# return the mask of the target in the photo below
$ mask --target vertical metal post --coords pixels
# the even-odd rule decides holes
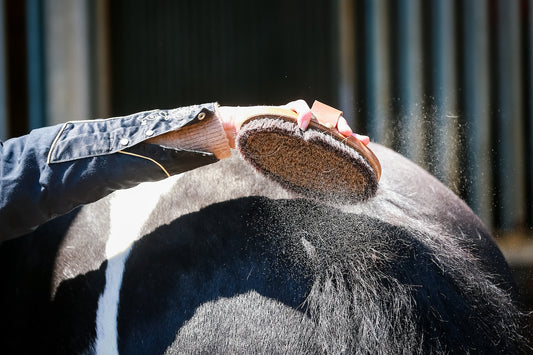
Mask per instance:
[[[456,75],[457,67],[455,59],[456,57],[454,11],[454,2],[447,0],[432,0],[431,5],[431,16],[430,20],[432,28],[430,41],[431,61],[429,65],[431,66],[432,86],[431,91],[433,95],[434,112],[430,109],[430,114],[435,116],[429,118],[434,120],[434,144],[432,156],[435,160],[435,174],[447,185],[452,187],[457,180],[458,160],[457,162],[458,140],[457,126],[458,122],[457,105],[457,84]]]
[[[110,93],[111,89],[109,51],[109,41],[110,39],[109,26],[108,0],[96,0],[89,4],[91,8],[93,15],[90,21],[93,27],[92,33],[94,34],[89,45],[92,53],[90,57],[91,67],[90,84],[92,101],[90,105],[94,115],[97,117],[108,117],[111,113]]]
[[[401,153],[418,163],[423,163],[424,134],[422,124],[422,69],[421,20],[420,0],[400,0],[397,2],[398,10],[397,16],[398,20],[396,29],[398,37],[397,42],[398,49],[397,53],[398,67],[396,91],[394,95],[398,97],[397,110],[399,117],[401,137],[399,141],[399,148]]]
[[[386,0],[365,0],[364,5],[366,24],[365,30],[366,36],[363,46],[363,54],[366,59],[366,84],[367,118],[369,130],[369,134],[373,139],[383,144],[390,145],[390,134],[387,134],[391,128],[389,124],[390,114],[390,99],[391,81],[389,35],[389,23],[387,15],[387,4]]]
[[[352,127],[355,127],[356,118],[354,109],[355,66],[356,64],[355,55],[355,35],[353,0],[338,0],[337,12],[339,27],[339,61],[338,86],[339,108],[343,111],[344,116]]]
[[[462,20],[463,33],[459,34],[463,38],[462,57],[463,62],[462,83],[463,94],[462,101],[462,121],[466,123],[464,142],[466,159],[463,174],[466,182],[467,202],[486,224],[491,225],[492,218],[492,175],[490,135],[491,137],[489,109],[489,72],[488,17],[487,5],[485,1],[464,1],[459,12],[463,14]]]
[[[44,126],[46,124],[45,93],[44,53],[43,32],[43,21],[42,0],[27,0],[26,7],[27,25],[27,29],[28,77],[28,100],[29,128],[32,129]]]
[[[5,24],[4,1],[0,0],[0,140],[4,141],[7,137],[7,115],[6,82],[5,42]]]
[[[528,43],[526,43],[527,59],[526,64],[529,75],[526,81],[528,97],[525,97],[527,107],[526,111],[527,115],[523,117],[527,122],[529,129],[526,133],[527,139],[525,140],[527,144],[525,154],[529,160],[527,165],[529,170],[526,174],[526,186],[530,195],[526,197],[526,201],[529,201],[529,213],[528,220],[530,228],[533,228],[533,208],[532,204],[533,198],[533,0],[529,0],[527,4],[528,6],[529,12],[526,18],[526,27]]]
[[[525,222],[525,188],[523,179],[525,175],[524,167],[523,114],[521,83],[522,76],[520,42],[520,2],[516,1],[497,0],[497,7],[497,71],[497,105],[496,116],[499,141],[497,142],[499,151],[499,186],[501,194],[501,228],[505,231],[521,225]]]
[[[90,112],[89,58],[90,58],[89,48],[87,0],[74,1],[66,0],[47,0],[44,7],[45,19],[46,63],[47,81],[46,85],[47,103],[47,114],[48,124],[54,124],[72,120],[85,119],[89,118]]]

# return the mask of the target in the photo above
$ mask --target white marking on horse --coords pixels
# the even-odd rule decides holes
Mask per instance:
[[[133,243],[142,236],[141,232],[144,225],[159,202],[160,196],[170,190],[179,177],[174,177],[158,182],[144,183],[130,189],[115,192],[111,199],[110,214],[110,229],[109,236],[106,246],[106,257],[108,261],[105,277],[106,283],[105,288],[99,299],[96,320],[97,334],[94,347],[97,354],[118,354],[118,340],[117,321],[120,291],[126,261],[128,257]]]

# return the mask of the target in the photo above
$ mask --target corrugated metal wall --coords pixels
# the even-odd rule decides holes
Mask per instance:
[[[532,227],[532,162],[533,150],[530,138],[532,134],[532,60],[531,47],[533,2],[516,0],[401,0],[395,1],[369,0],[354,2],[353,16],[356,66],[354,104],[358,128],[365,130],[378,141],[394,148],[422,165],[437,176],[465,199],[487,224],[505,232]]]

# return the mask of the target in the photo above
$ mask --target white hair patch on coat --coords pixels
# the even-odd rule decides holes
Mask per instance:
[[[110,210],[110,231],[108,240],[106,244],[106,257],[108,262],[105,275],[106,284],[103,292],[99,299],[96,320],[97,336],[93,347],[97,354],[118,354],[118,340],[117,321],[120,298],[120,290],[126,261],[128,257],[133,243],[142,236],[143,227],[150,217],[151,213],[157,205],[161,196],[169,191],[181,175],[157,182],[143,183],[131,189],[117,191],[112,195]]]

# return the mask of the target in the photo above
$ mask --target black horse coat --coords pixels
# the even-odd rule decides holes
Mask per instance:
[[[0,248],[1,315],[1,353],[111,353],[135,354],[180,353],[431,353],[452,352],[513,353],[520,350],[519,315],[514,305],[514,285],[506,262],[484,226],[464,202],[421,168],[394,152],[379,145],[371,145],[384,167],[377,195],[366,202],[350,205],[304,199],[291,194],[257,174],[236,157],[156,183],[149,183],[120,192],[45,224],[28,236],[5,242]]]

